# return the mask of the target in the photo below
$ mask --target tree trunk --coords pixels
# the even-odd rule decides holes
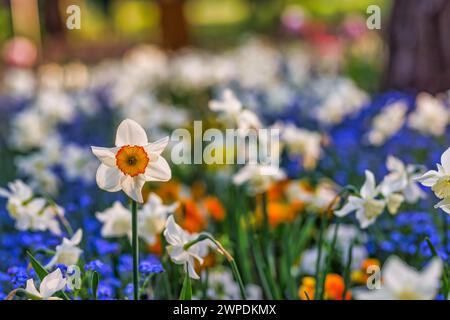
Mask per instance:
[[[161,25],[163,41],[163,44],[166,48],[174,50],[181,48],[189,44],[189,40],[188,25],[184,13],[184,0],[159,0],[159,4],[161,16]]]
[[[389,52],[388,61],[384,76],[383,85],[384,89],[393,89],[413,92],[424,91],[431,93],[437,93],[450,89],[450,0],[395,0],[393,7],[387,37]]]

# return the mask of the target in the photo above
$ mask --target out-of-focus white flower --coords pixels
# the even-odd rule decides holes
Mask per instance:
[[[403,126],[405,122],[405,117],[407,110],[407,106],[405,102],[401,101],[398,101],[393,103],[386,106],[382,112],[375,116],[372,122],[372,128],[368,134],[368,139],[371,144],[378,146],[384,144],[384,142],[397,133]]]
[[[43,231],[48,230],[57,235],[61,234],[60,224],[58,218],[64,217],[64,209],[58,205],[52,204],[48,204],[42,211],[37,214],[32,216],[32,230],[38,230]]]
[[[171,74],[174,84],[186,89],[194,89],[203,88],[214,83],[214,74],[211,69],[212,56],[207,53],[196,50],[185,50],[173,58],[171,62]]]
[[[303,166],[307,169],[314,169],[319,158],[320,158],[321,148],[321,136],[319,133],[304,129],[298,128],[290,123],[281,127],[281,134],[282,140],[286,145],[290,154],[302,156],[303,160]]]
[[[94,180],[92,173],[97,167],[97,163],[95,159],[89,151],[78,146],[74,144],[69,144],[63,148],[62,153],[62,157],[61,166],[63,167],[66,177],[70,180],[80,179],[84,181],[89,183]]]
[[[173,213],[178,206],[178,202],[168,206],[163,204],[161,199],[157,194],[151,193],[147,202],[143,205],[142,209],[138,211],[139,229],[139,236],[143,238],[147,243],[151,245],[155,243],[157,237],[164,229],[166,222],[168,214]]]
[[[337,187],[330,181],[326,180],[320,181],[314,189],[309,186],[302,181],[294,180],[290,181],[286,189],[286,196],[290,202],[298,201],[307,205],[309,209],[316,210],[326,210],[335,198],[337,194]]]
[[[64,65],[64,83],[66,88],[70,90],[80,90],[84,89],[88,86],[89,82],[89,74],[87,66],[80,62],[72,62]]]
[[[367,235],[354,225],[346,224],[340,224],[338,228],[336,243],[342,250],[342,251],[346,251],[350,247],[352,243],[365,243],[367,239]],[[325,238],[330,242],[333,238],[336,225],[334,223],[328,227]]]
[[[36,106],[40,113],[47,119],[53,123],[57,123],[62,122],[66,123],[72,121],[75,115],[75,106],[71,98],[66,94],[62,91],[56,90],[47,90],[43,91],[40,91],[38,96],[36,100]]]
[[[149,143],[145,130],[137,123],[133,120],[127,119],[122,121],[117,130],[116,141],[116,147],[112,148],[92,147],[92,151],[102,163],[97,170],[96,179],[98,186],[102,189],[111,192],[116,192],[122,190],[131,198],[139,203],[143,203],[142,192],[142,188],[146,181],[168,181],[171,177],[171,170],[166,160],[160,155],[168,143],[168,138],[161,139],[153,143]]]
[[[311,68],[311,62],[312,58],[310,54],[305,47],[296,44],[288,48],[286,55],[286,62],[290,79],[299,87],[303,86],[308,78]]]
[[[33,279],[28,279],[27,281],[25,290],[32,295],[43,300],[61,300],[61,298],[53,297],[53,295],[64,288],[66,284],[66,279],[64,279],[61,270],[58,268],[43,278],[39,287],[39,292],[35,287]]]
[[[207,293],[208,297],[212,299],[227,300],[235,300],[240,299],[240,293],[238,284],[234,280],[232,274],[227,270],[216,270],[208,274],[208,286]]]
[[[30,201],[33,197],[33,193],[32,188],[27,185],[21,180],[16,180],[7,184],[9,189],[10,190],[6,189],[0,188],[0,197],[3,197],[7,199],[7,209],[12,218],[16,218],[19,213],[21,207],[25,205],[26,202]]]
[[[51,159],[41,152],[37,152],[29,155],[16,158],[15,161],[18,169],[25,175],[30,178],[30,183],[34,188],[43,190],[46,193],[53,195],[57,194],[59,180],[55,173],[51,171],[50,167],[54,164]]]
[[[353,271],[360,268],[363,261],[367,258],[368,254],[367,250],[363,244],[365,244],[367,240],[367,235],[354,225],[346,224],[340,224],[337,230],[336,247],[340,250],[342,259],[342,264],[345,265],[348,261],[348,256],[350,245],[351,247],[353,243],[352,252],[352,258],[351,267]],[[330,244],[333,239],[336,225],[333,224],[328,227],[325,237]]]
[[[263,298],[262,292],[262,288],[259,286],[255,284],[247,284],[245,287],[246,295],[248,300],[262,300]]]
[[[323,124],[332,125],[341,123],[346,116],[353,115],[361,109],[367,101],[368,97],[366,93],[355,86],[355,85],[351,80],[343,78],[336,79],[321,79],[317,84],[319,91],[324,91],[319,94],[324,96],[323,100],[316,110],[315,115],[318,120]],[[315,82],[312,86],[316,86]]]
[[[131,214],[119,201],[115,201],[113,206],[107,209],[102,212],[97,212],[96,217],[103,225],[101,232],[102,237],[114,237],[131,236]]]
[[[397,214],[400,207],[404,200],[405,199],[403,195],[399,193],[394,193],[386,194],[382,193],[386,201],[386,207],[389,213],[393,215]]]
[[[421,184],[427,187],[431,187],[432,190],[439,199],[443,199],[439,203],[435,205],[435,208],[440,208],[446,212],[450,214],[450,147],[441,155],[441,164],[437,164],[438,171],[430,170],[425,173],[417,179]]]
[[[173,216],[171,215],[167,220],[164,234],[165,238],[168,243],[167,250],[171,259],[176,264],[184,265],[185,273],[186,271],[191,279],[200,279],[199,275],[195,272],[195,259],[202,265],[203,260],[201,256],[205,246],[207,247],[208,242],[204,240],[193,245],[186,249],[185,250],[185,245],[194,240],[199,236],[197,235],[188,233],[179,226],[175,221]]]
[[[35,88],[36,84],[35,78],[33,73],[30,69],[16,68],[12,68],[7,70],[4,74],[3,81],[4,88],[7,93],[16,97],[31,97],[34,93]]]
[[[38,70],[39,86],[44,90],[57,90],[59,91],[63,89],[64,81],[64,70],[59,64],[55,63],[51,63],[40,66]]]
[[[215,112],[219,112],[222,119],[226,124],[244,130],[261,128],[261,124],[259,119],[256,114],[249,110],[244,110],[241,103],[234,94],[231,90],[227,89],[223,92],[222,99],[224,100],[213,100],[209,102],[209,108]]]
[[[385,263],[382,269],[383,284],[381,289],[368,291],[354,291],[355,298],[359,300],[430,300],[435,297],[439,289],[441,276],[443,267],[442,262],[439,258],[435,257],[423,271],[419,272],[413,268],[405,264],[402,260],[395,256],[391,256]]]
[[[285,179],[286,176],[283,170],[277,167],[271,166],[258,165],[254,165],[248,164],[239,170],[233,177],[233,183],[236,185],[240,185],[248,183],[248,188],[250,193],[254,194],[261,193],[267,191],[270,186],[274,183],[281,180]]]
[[[354,245],[352,248],[352,253],[351,267],[350,265],[351,270],[360,270],[361,268],[362,263],[368,258],[369,254],[365,245]],[[342,265],[346,265],[348,262],[349,258],[348,253],[349,255],[349,251],[347,247],[347,250],[342,252]]]
[[[300,261],[299,271],[302,273],[310,275],[315,275],[316,271],[316,265],[318,257],[318,248],[316,247],[304,251],[302,254]],[[327,253],[323,249],[319,265],[320,270],[321,269],[323,268],[326,260]]]
[[[83,251],[77,246],[81,243],[83,232],[82,234],[82,229],[78,229],[76,233],[72,237],[71,239],[64,238],[61,244],[56,247],[56,252],[54,256],[46,266],[46,268],[50,268],[56,264],[60,264],[68,266],[75,265],[78,261],[79,258]]]
[[[408,126],[424,134],[436,136],[440,136],[444,134],[446,127],[448,123],[450,114],[448,109],[441,101],[426,93],[422,93],[417,96],[416,103],[416,110],[410,114],[408,121]]]
[[[376,199],[379,193],[379,191],[376,185],[375,178],[372,172],[366,170],[365,173],[366,179],[360,191],[360,197],[354,196],[353,195],[349,196],[348,201],[341,209],[334,212],[336,216],[341,217],[345,216],[351,212],[356,211],[356,216],[362,229],[366,228],[370,225],[375,222],[376,218],[383,212],[386,204],[384,200]]]
[[[17,180],[8,184],[9,190],[0,188],[0,196],[8,199],[7,204],[7,209],[10,215],[15,221],[15,227],[19,230],[23,231],[27,230],[36,231],[44,231],[49,230],[58,236],[61,232],[58,220],[57,221],[58,216],[64,215],[64,211],[61,207],[54,205],[47,205],[46,199],[40,198],[34,198],[32,189],[20,180]]]
[[[142,124],[144,128],[148,131],[162,126],[172,128],[177,128],[185,125],[189,118],[187,113],[184,109],[162,104],[156,100],[154,96],[146,93],[139,93],[134,95],[127,101],[126,105],[119,109],[123,117],[138,121]]]
[[[12,121],[12,130],[10,142],[13,147],[22,150],[28,150],[40,146],[45,143],[47,138],[53,129],[53,125],[48,122],[35,108],[29,108],[22,111],[15,116]]]
[[[380,186],[381,191],[385,196],[394,193],[402,193],[408,203],[416,203],[420,198],[424,198],[425,194],[417,184],[417,180],[421,175],[421,167],[419,166],[410,164],[406,165],[399,159],[389,155],[386,162],[386,166],[389,172],[384,178]]]
[[[235,64],[236,73],[235,75],[236,79],[244,88],[253,89],[265,89],[270,88],[276,81],[277,83],[281,57],[278,51],[261,39],[254,38],[247,41],[233,52],[232,58]]]

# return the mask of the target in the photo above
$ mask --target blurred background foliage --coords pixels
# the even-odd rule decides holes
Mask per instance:
[[[178,49],[184,46],[205,48],[212,50],[224,50],[239,44],[243,37],[256,34],[261,35],[275,41],[302,41],[306,36],[297,32],[286,31],[286,22],[293,18],[298,20],[293,23],[311,23],[314,35],[330,35],[334,37],[340,32],[346,19],[350,17],[358,17],[364,21],[368,17],[367,7],[374,4],[381,7],[383,21],[387,15],[392,1],[386,0],[228,0],[64,0],[59,1],[39,0],[2,0],[0,4],[0,46],[5,47],[10,40],[17,36],[25,36],[34,42],[38,51],[38,59],[36,64],[51,62],[64,62],[75,59],[88,63],[93,63],[105,58],[118,56],[134,45],[144,42],[160,44],[169,49]],[[376,90],[381,71],[382,55],[382,48],[375,48],[376,54],[365,54],[363,48],[357,46],[348,50],[342,72],[346,73],[356,80],[363,88],[372,92]],[[66,8],[73,3],[81,7],[81,30],[69,30],[64,26],[68,15]],[[376,41],[366,45],[379,45],[380,41]]]

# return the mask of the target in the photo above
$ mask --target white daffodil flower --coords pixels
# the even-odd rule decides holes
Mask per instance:
[[[72,237],[71,239],[64,238],[61,244],[56,247],[56,252],[54,256],[46,266],[46,268],[50,268],[57,264],[62,264],[68,266],[77,264],[79,258],[83,251],[77,246],[81,243],[83,233],[82,229],[78,229],[76,233]]]
[[[450,214],[450,147],[441,155],[441,164],[437,164],[437,171],[433,170],[429,170],[416,180],[426,187],[431,187],[432,190],[439,199],[443,199],[439,203],[435,205],[435,208],[440,208],[446,212]]]
[[[165,238],[168,243],[167,250],[172,261],[176,264],[184,265],[185,272],[187,272],[190,278],[198,280],[200,278],[195,269],[195,259],[201,264],[203,263],[202,252],[207,242],[204,240],[189,247],[190,248],[185,249],[185,245],[191,241],[195,240],[198,236],[197,234],[189,234],[176,223],[172,215],[167,219],[164,234]]]
[[[384,265],[381,272],[383,280],[382,288],[377,290],[363,291],[355,291],[355,297],[359,300],[430,300],[434,298],[439,290],[440,280],[443,268],[442,262],[438,257],[434,258],[425,269],[420,272],[404,263],[401,259],[395,256],[391,256]]]
[[[365,173],[366,179],[360,191],[360,197],[354,196],[350,196],[347,203],[339,210],[335,211],[335,215],[339,217],[345,216],[351,212],[356,211],[356,217],[363,229],[374,223],[376,219],[383,211],[385,207],[385,200],[377,199],[376,198],[380,192],[376,186],[375,178],[372,172],[366,170]]]
[[[122,190],[131,198],[139,203],[143,203],[142,190],[143,186],[146,181],[168,181],[171,177],[171,170],[166,160],[160,155],[169,142],[168,136],[153,143],[149,143],[145,130],[137,123],[130,119],[123,120],[117,130],[115,143],[116,147],[112,148],[92,147],[92,151],[102,163],[97,170],[96,179],[98,186],[102,189],[111,192],[116,192]]]
[[[320,134],[316,132],[307,130],[306,129],[298,128],[292,124],[288,124],[286,125],[282,125],[281,129],[282,133],[281,135],[282,141],[287,146],[289,153],[295,155],[299,155],[303,157],[303,166],[307,169],[314,169],[318,160],[319,160],[321,152],[321,142],[322,138]]]
[[[7,209],[12,218],[16,218],[20,209],[25,203],[33,198],[33,193],[32,189],[21,180],[16,180],[13,182],[8,183],[9,190],[0,188],[0,197],[3,197],[7,199]]]
[[[21,206],[17,207],[13,217],[15,220],[15,227],[19,230],[24,231],[28,230],[37,231],[43,231],[50,230],[53,234],[60,235],[61,231],[57,216],[60,212],[52,205],[46,206],[47,204],[46,200],[42,198],[35,198],[26,202]]]
[[[156,241],[158,236],[164,229],[166,222],[168,214],[173,213],[177,208],[179,204],[177,203],[167,206],[163,204],[161,199],[157,194],[151,193],[147,202],[143,206],[141,210],[139,210],[138,215],[139,236],[145,240],[148,244],[153,245]]]
[[[96,212],[96,218],[104,224],[101,230],[101,235],[106,238],[113,237],[131,236],[131,216],[129,211],[117,200],[113,205],[113,206],[107,209],[102,212]]]
[[[66,279],[63,278],[60,268],[56,269],[56,270],[44,277],[39,286],[39,292],[35,287],[33,279],[28,279],[27,281],[25,290],[30,294],[34,296],[43,300],[61,300],[61,298],[53,297],[56,292],[60,291],[65,287],[66,283]]]
[[[253,194],[261,193],[268,190],[268,189],[274,182],[282,180],[286,178],[286,176],[283,170],[279,168],[274,166],[254,165],[248,164],[237,172],[233,177],[233,183],[236,185],[241,185],[248,182],[249,191]]]
[[[443,102],[427,93],[421,93],[417,96],[416,103],[416,110],[410,114],[408,121],[408,126],[424,134],[436,136],[441,136],[444,134],[449,121],[450,111],[444,104]]]
[[[412,165],[410,164],[406,165],[399,159],[389,155],[386,162],[386,166],[389,172],[383,180],[380,187],[381,191],[385,196],[394,193],[402,193],[407,203],[415,203],[420,199],[425,197],[425,194],[417,183],[417,179],[421,174],[421,167],[417,165]]]
[[[227,124],[236,127],[245,131],[249,129],[256,129],[261,128],[261,123],[257,115],[253,112],[249,110],[244,110],[241,103],[230,89],[226,89],[222,96],[223,100],[213,100],[209,102],[209,109],[215,112],[219,112],[223,121]]]
[[[379,146],[384,144],[386,140],[387,140],[398,132],[403,126],[405,122],[405,116],[407,112],[408,107],[404,101],[397,101],[386,106],[377,116],[375,116],[372,122],[372,128],[369,132],[367,136],[369,142],[373,145]]]

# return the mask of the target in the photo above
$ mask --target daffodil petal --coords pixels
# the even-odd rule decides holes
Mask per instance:
[[[98,186],[102,189],[106,191],[112,192],[116,192],[121,190],[120,180],[123,175],[116,167],[109,167],[103,164],[101,164],[97,170],[96,179]]]
[[[110,167],[114,167],[116,165],[116,161],[115,156],[117,152],[118,148],[110,148],[98,147],[92,146],[91,149],[95,156],[104,164]]]
[[[163,157],[159,156],[158,156],[155,161],[150,161],[146,169],[144,176],[145,176],[145,180],[150,181],[167,181],[171,179],[171,170],[167,162]]]
[[[144,146],[148,144],[148,140],[147,135],[144,129],[135,121],[130,119],[125,119],[127,120],[122,121],[119,126],[117,130],[115,143],[118,148],[125,145],[129,145],[134,146],[132,145]]]
[[[145,183],[145,179],[139,176],[134,177],[128,176],[126,176],[122,179],[121,184],[122,190],[131,198],[139,203],[143,203],[142,190],[143,186]]]
[[[450,174],[450,148],[448,148],[441,156],[441,164],[444,169],[444,170],[446,174]]]
[[[150,143],[144,148],[147,153],[150,154],[155,154],[160,155],[166,147],[169,142],[169,137],[165,137],[163,138],[158,140],[152,143]]]

